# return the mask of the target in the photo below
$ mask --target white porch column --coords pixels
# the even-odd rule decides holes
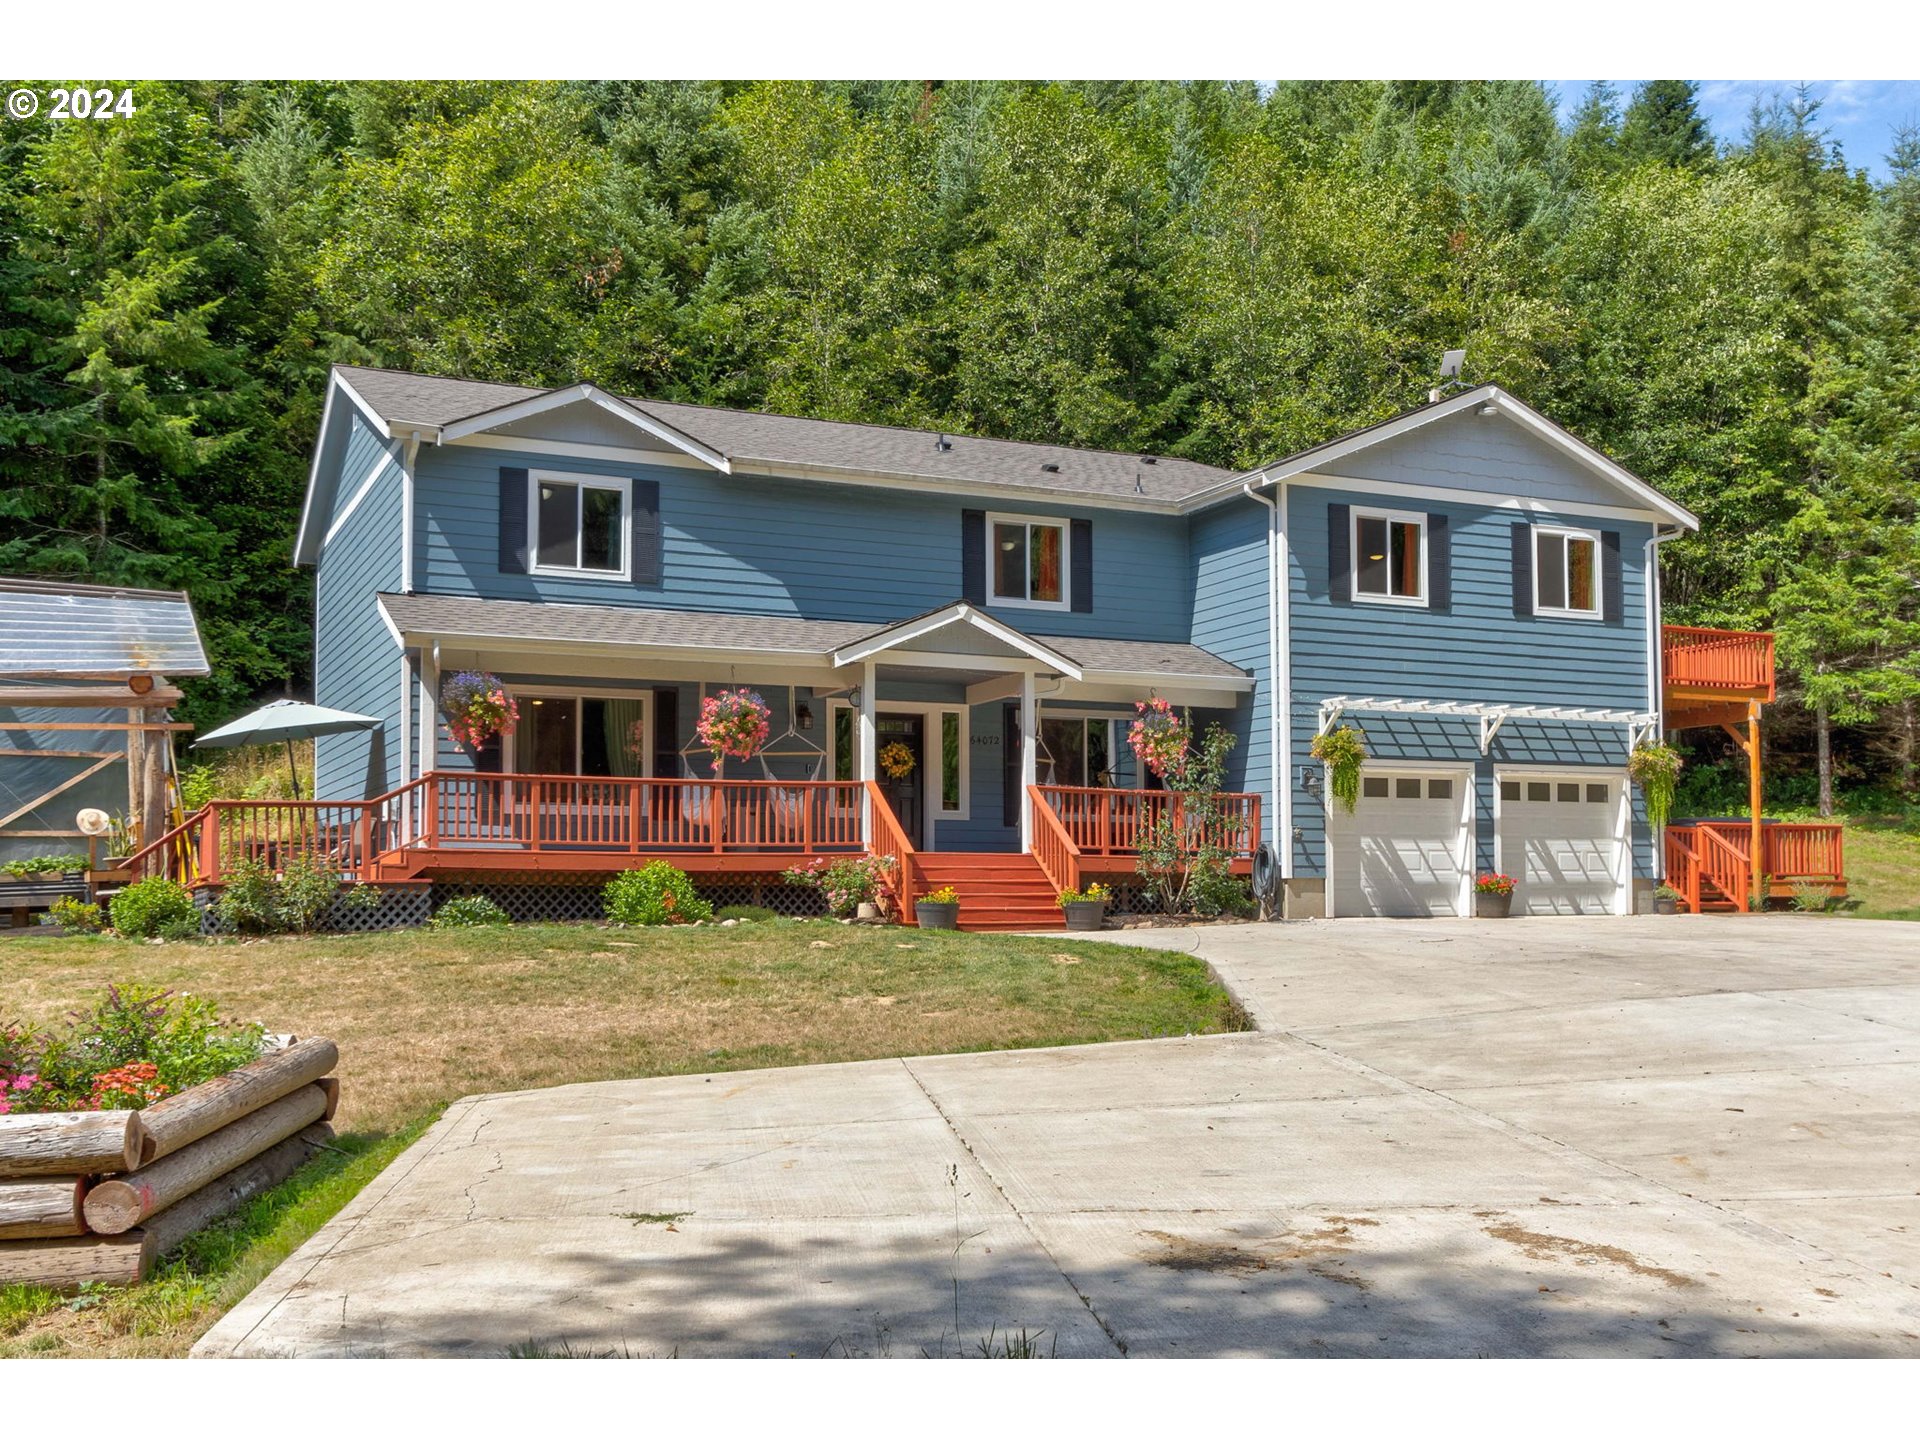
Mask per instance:
[[[1022,852],[1030,852],[1032,847],[1032,804],[1028,787],[1037,783],[1038,738],[1037,733],[1037,705],[1034,674],[1028,670],[1021,673],[1019,724],[1021,738],[1020,783],[1020,831]]]
[[[437,698],[441,675],[439,642],[435,641],[429,650],[422,653],[420,702],[419,706],[418,763],[419,774],[423,776],[435,768],[437,757],[437,731],[438,727]]]
[[[857,778],[864,782],[877,778],[876,663],[868,660],[863,668],[858,715],[856,725],[856,752]],[[863,786],[861,801],[863,838],[871,843],[872,831],[871,800]]]

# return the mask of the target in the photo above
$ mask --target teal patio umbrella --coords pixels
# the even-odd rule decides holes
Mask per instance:
[[[192,742],[195,748],[217,748],[286,743],[295,799],[300,798],[292,748],[293,740],[379,728],[380,719],[290,699],[279,699],[211,731]]]

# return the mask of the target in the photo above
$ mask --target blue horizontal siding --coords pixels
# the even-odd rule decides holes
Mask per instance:
[[[417,587],[427,593],[585,604],[633,605],[881,623],[961,599],[961,514],[983,502],[900,491],[721,474],[675,466],[556,457],[526,451],[454,446],[421,450],[417,479]],[[498,562],[499,471],[503,466],[649,478],[660,482],[664,548],[663,583],[648,587],[607,579],[500,574]],[[1011,509],[1063,520],[1089,518],[1093,528],[1095,582],[1092,613],[988,607],[1030,633],[1184,641],[1191,617],[1185,521],[1178,517],[1021,505]]]
[[[1251,673],[1256,687],[1234,710],[1214,716],[1237,737],[1228,765],[1228,789],[1261,793],[1264,806],[1271,806],[1272,674],[1269,651],[1269,510],[1264,504],[1243,497],[1192,516],[1189,542],[1192,559],[1193,620],[1190,641]]]
[[[378,731],[325,737],[316,740],[315,790],[322,799],[368,798],[399,785],[400,651],[377,610],[377,594],[398,589],[401,575],[402,481],[400,467],[391,465],[349,515],[345,513],[366,480],[387,456],[382,441],[355,416],[334,498],[335,512],[325,523],[342,527],[322,548],[316,572],[315,700],[323,705],[382,718]]]
[[[1512,508],[1392,497],[1390,508],[1442,513],[1448,517],[1452,578],[1452,613],[1439,614],[1420,608],[1332,602],[1328,585],[1328,506],[1381,507],[1381,497],[1317,487],[1292,487],[1289,498],[1293,767],[1296,875],[1325,876],[1325,802],[1300,784],[1304,771],[1319,768],[1309,754],[1322,698],[1343,696],[1571,706],[1639,711],[1649,709],[1645,550],[1652,528],[1648,522],[1593,518],[1573,511],[1525,516],[1531,523],[1564,523],[1620,532],[1623,602],[1621,624],[1513,614],[1511,526],[1524,517]],[[1475,767],[1478,864],[1491,868],[1493,775],[1496,764],[1623,767],[1627,751],[1626,727],[1511,720],[1498,732],[1488,757],[1479,755],[1477,720],[1464,717],[1353,715],[1373,758],[1458,762]],[[1635,794],[1635,874],[1652,875],[1651,837]]]
[[[1431,423],[1399,437],[1373,445],[1321,470],[1339,476],[1469,491],[1495,498],[1520,496],[1568,506],[1595,505],[1617,508],[1629,503],[1619,490],[1552,444],[1505,417],[1464,412]]]

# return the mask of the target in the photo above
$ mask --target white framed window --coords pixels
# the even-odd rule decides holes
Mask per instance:
[[[1534,529],[1534,613],[1553,617],[1597,619],[1601,617],[1600,538],[1596,531],[1537,525]]]
[[[532,573],[539,574],[581,575],[630,579],[632,484],[626,477],[591,476],[564,472],[532,471],[528,491],[528,531]]]
[[[1037,783],[1072,787],[1115,788],[1115,773],[1120,765],[1120,721],[1106,715],[1042,712],[1039,723],[1040,731],[1037,758]]]
[[[1068,523],[1062,519],[990,513],[987,517],[989,603],[994,606],[1067,610],[1070,606]]]
[[[582,693],[553,687],[513,685],[511,689],[519,705],[520,719],[507,743],[513,773],[605,777],[642,777],[652,773],[653,719],[650,691]]]
[[[1360,602],[1425,607],[1428,603],[1428,566],[1426,517],[1420,513],[1354,509],[1351,516],[1352,598]]]

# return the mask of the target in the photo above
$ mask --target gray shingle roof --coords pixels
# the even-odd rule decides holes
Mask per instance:
[[[883,625],[774,616],[734,615],[637,607],[578,605],[447,596],[380,594],[380,603],[402,633],[495,640],[510,639],[557,642],[629,644],[649,647],[788,652],[824,661],[829,652],[901,623],[893,620]],[[1088,670],[1173,677],[1242,680],[1247,672],[1195,645],[1046,635],[1033,638]],[[910,652],[899,657],[910,664]]]
[[[205,676],[211,673],[188,597],[181,592],[109,587],[22,578],[0,578],[0,675],[85,675],[99,673],[146,672],[176,677]]]
[[[1232,478],[1232,472],[1187,460],[1032,443],[943,434],[950,448],[940,449],[941,432],[832,421],[629,398],[628,403],[739,463],[845,470],[966,483],[998,485],[1062,494],[1171,503]],[[339,375],[390,425],[399,420],[439,426],[547,393],[536,388],[343,366]]]

